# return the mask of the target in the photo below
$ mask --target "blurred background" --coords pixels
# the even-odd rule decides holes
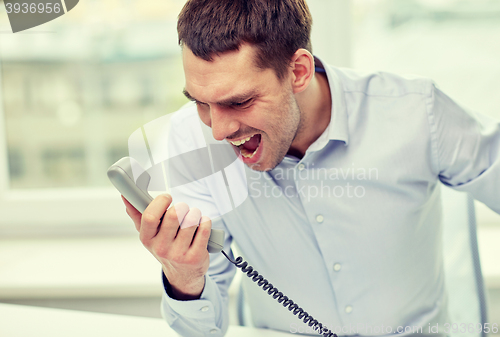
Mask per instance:
[[[177,15],[184,4],[182,0],[82,0],[72,11],[53,21],[23,32],[12,34],[4,5],[0,4],[0,302],[25,304],[155,317],[159,317],[160,267],[140,244],[118,196],[105,175],[107,168],[118,159],[128,154],[127,141],[130,134],[147,122],[176,110],[187,101],[182,94],[184,79],[176,32]],[[326,61],[337,66],[420,75],[432,78],[443,91],[467,108],[500,119],[500,0],[308,0],[314,18],[313,33],[313,52]],[[490,322],[500,322],[500,244],[500,217],[477,202],[480,250],[489,296]]]

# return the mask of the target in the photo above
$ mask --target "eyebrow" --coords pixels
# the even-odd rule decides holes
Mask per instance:
[[[243,103],[257,96],[255,90],[253,90],[248,92],[240,94],[235,95],[220,101],[216,102],[217,105],[224,106],[231,106],[231,105]],[[194,98],[185,88],[182,93],[190,100],[200,103],[205,103]]]

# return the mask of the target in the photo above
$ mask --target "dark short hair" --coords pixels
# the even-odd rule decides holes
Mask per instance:
[[[239,46],[244,42],[252,44],[257,47],[256,64],[259,68],[265,69],[269,68],[274,69],[278,78],[283,79],[290,64],[292,55],[301,47],[312,53],[310,38],[312,19],[305,0],[188,0],[179,15],[177,26],[180,46],[188,46],[194,55],[210,62],[213,56],[227,51],[238,50]]]

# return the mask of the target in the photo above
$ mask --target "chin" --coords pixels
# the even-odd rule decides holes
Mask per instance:
[[[278,166],[281,161],[280,159],[280,161],[273,165],[269,165],[269,163],[263,163],[247,164],[247,166],[251,169],[255,171],[263,172],[267,172],[272,170]]]
[[[268,171],[270,170],[268,169],[267,169],[260,164],[258,163],[254,163],[256,164],[246,164],[249,168],[255,171],[263,172]]]

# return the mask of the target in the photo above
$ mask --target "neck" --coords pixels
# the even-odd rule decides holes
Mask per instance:
[[[321,73],[315,73],[314,77],[306,90],[296,94],[296,99],[301,112],[301,121],[295,138],[291,145],[288,153],[297,157],[302,158],[309,147],[313,142],[317,140],[320,136],[327,128],[331,118],[331,109],[332,103],[330,89],[326,75]]]

